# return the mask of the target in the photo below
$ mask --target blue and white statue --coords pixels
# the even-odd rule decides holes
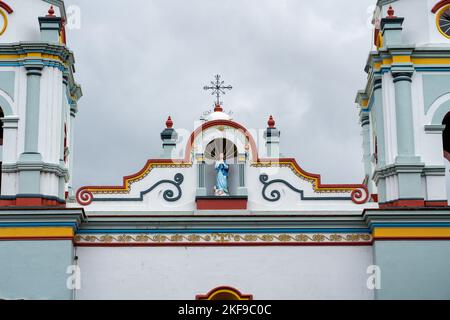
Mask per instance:
[[[220,152],[219,158],[220,159],[216,161],[215,165],[215,169],[217,172],[216,180],[216,184],[214,188],[215,194],[217,196],[225,196],[229,195],[228,186],[228,182],[229,166],[224,160],[224,154]]]

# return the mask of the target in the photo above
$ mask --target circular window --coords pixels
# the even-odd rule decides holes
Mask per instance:
[[[437,17],[437,27],[441,34],[450,39],[450,5],[446,5],[448,6],[445,6],[438,12]]]

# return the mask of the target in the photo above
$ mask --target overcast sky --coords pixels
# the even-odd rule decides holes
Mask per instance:
[[[322,174],[324,183],[359,183],[363,181],[362,141],[357,109],[354,103],[356,92],[364,87],[366,76],[363,70],[371,46],[370,13],[375,0],[330,0],[314,1],[292,0],[135,0],[120,1],[91,0],[66,1],[66,7],[75,4],[81,9],[81,29],[68,31],[68,44],[75,53],[76,63],[76,79],[81,85],[85,96],[80,100],[75,131],[75,187],[87,185],[121,184],[122,176],[132,174],[141,169],[148,158],[158,157],[161,149],[160,133],[168,115],[172,115],[176,127],[190,130],[203,112],[211,108],[213,98],[201,89],[218,73],[234,88],[223,99],[225,111],[232,111],[234,120],[251,129],[265,129],[269,115],[272,113],[281,132],[281,151],[285,156],[294,157],[306,171]]]

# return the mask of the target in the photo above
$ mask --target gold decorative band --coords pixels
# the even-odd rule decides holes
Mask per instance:
[[[232,244],[299,244],[326,244],[347,243],[370,244],[372,240],[371,234],[357,234],[353,233],[347,234],[272,234],[244,234],[222,233],[212,233],[210,234],[142,234],[134,235],[130,234],[114,235],[107,234],[89,235],[76,235],[74,239],[75,243],[79,245],[112,245],[116,244],[132,245],[147,244],[151,245],[184,244],[188,245],[209,244],[223,245]]]

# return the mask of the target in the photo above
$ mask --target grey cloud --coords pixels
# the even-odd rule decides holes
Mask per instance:
[[[353,102],[356,91],[364,86],[365,76],[363,69],[370,47],[371,31],[367,26],[368,14],[367,9],[375,0],[350,1],[250,0],[213,1],[209,0],[164,0],[96,1],[66,1],[66,5],[76,4],[81,8],[82,29],[68,31],[69,46],[76,54],[77,79],[83,87],[84,95],[79,104],[79,112],[76,122],[75,153],[75,187],[90,184],[119,184],[122,176],[138,171],[148,158],[158,156],[162,145],[159,136],[168,115],[172,116],[176,127],[190,129],[203,111],[211,107],[214,98],[201,89],[219,72],[228,84],[235,88],[223,98],[225,110],[233,110],[235,120],[250,128],[265,128],[269,114],[273,115],[282,134],[282,154],[296,158],[306,171],[321,173],[325,182],[361,182],[363,178],[361,139],[356,107]]]

